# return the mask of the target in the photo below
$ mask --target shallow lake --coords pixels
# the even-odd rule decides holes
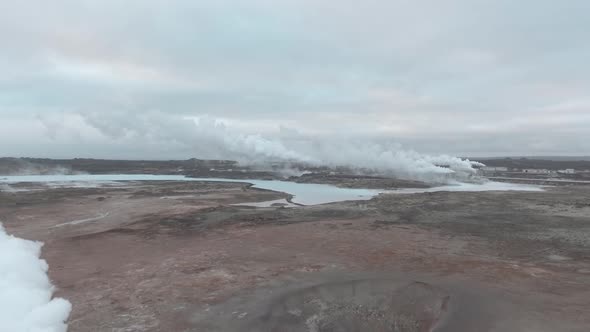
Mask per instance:
[[[283,181],[241,179],[207,178],[190,178],[180,175],[121,174],[103,174],[97,175],[84,174],[80,175],[34,175],[12,176],[0,176],[0,184],[6,184],[26,182],[39,183],[45,183],[49,185],[63,187],[93,187],[127,181],[197,181],[250,183],[257,188],[283,192],[293,195],[293,202],[305,205],[312,205],[351,200],[367,200],[381,193],[391,193],[406,194],[442,191],[504,191],[508,190],[529,191],[543,191],[541,187],[537,186],[488,181],[482,184],[458,183],[430,188],[389,190],[341,188],[329,185],[319,184],[299,183]]]

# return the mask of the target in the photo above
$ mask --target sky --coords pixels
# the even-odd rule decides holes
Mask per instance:
[[[331,150],[343,144],[408,150],[423,153],[469,156],[538,155],[590,155],[590,19],[590,2],[585,0],[445,0],[247,0],[154,0],[102,1],[66,0],[39,1],[0,1],[0,156],[75,157],[150,159],[228,157],[218,151],[274,151],[265,155],[304,159],[293,146],[330,143]]]

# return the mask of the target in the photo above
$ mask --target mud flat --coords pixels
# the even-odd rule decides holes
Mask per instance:
[[[590,185],[552,187],[542,192],[499,191],[481,192],[432,192],[408,194],[381,194],[369,200],[294,207],[276,206],[258,208],[234,204],[289,199],[289,194],[258,189],[239,182],[132,181],[119,185],[74,188],[41,186],[37,184],[10,184],[16,190],[0,192],[0,218],[9,232],[21,237],[45,242],[43,254],[50,267],[49,274],[58,289],[57,295],[69,299],[73,305],[69,331],[502,331],[588,331],[590,317]]]

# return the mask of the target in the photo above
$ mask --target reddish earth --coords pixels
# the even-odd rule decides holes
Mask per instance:
[[[121,188],[58,189],[0,194],[0,217],[9,232],[21,237],[45,241],[43,255],[50,265],[49,275],[58,289],[57,295],[69,299],[73,305],[69,331],[491,331],[588,331],[590,316],[590,186],[556,188],[543,193],[438,193],[397,196],[384,195],[367,202],[346,202],[310,207],[256,209],[234,206],[230,203],[279,199],[285,194],[251,189],[241,184],[167,182],[163,183],[133,183]]]

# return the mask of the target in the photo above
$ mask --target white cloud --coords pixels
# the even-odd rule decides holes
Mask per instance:
[[[590,87],[590,68],[586,65],[590,50],[586,36],[590,25],[585,15],[590,9],[590,2],[579,0],[557,3],[547,0],[508,1],[504,0],[401,1],[272,1],[264,0],[182,1],[81,1],[61,0],[49,2],[27,1],[0,3],[0,71],[0,114],[19,112],[21,120],[30,119],[32,114],[53,118],[60,114],[83,114],[96,123],[113,120],[113,114],[120,114],[115,121],[140,121],[145,112],[157,111],[174,116],[195,117],[210,116],[254,134],[266,135],[282,125],[324,137],[345,132],[355,136],[378,136],[396,140],[424,152],[442,148],[440,152],[465,154],[473,148],[472,138],[484,135],[490,139],[479,142],[480,152],[540,154],[536,142],[554,135],[554,154],[590,154],[589,149],[572,141],[590,140],[590,120],[581,111],[568,111],[568,121],[556,121],[543,110],[585,99]],[[141,157],[142,147],[129,139],[126,147],[107,146],[109,140],[93,136],[92,143],[75,139],[38,138],[38,149],[29,144],[22,153],[35,156],[68,144],[69,157],[88,152],[90,146],[97,155],[116,157],[124,150]],[[15,150],[5,141],[0,142],[0,155]],[[25,130],[12,136],[12,141],[29,140]],[[192,158],[187,150],[179,149],[171,153]],[[0,130],[9,130],[10,122],[0,121]],[[550,133],[541,123],[553,123]],[[175,142],[163,151],[179,148]]]

